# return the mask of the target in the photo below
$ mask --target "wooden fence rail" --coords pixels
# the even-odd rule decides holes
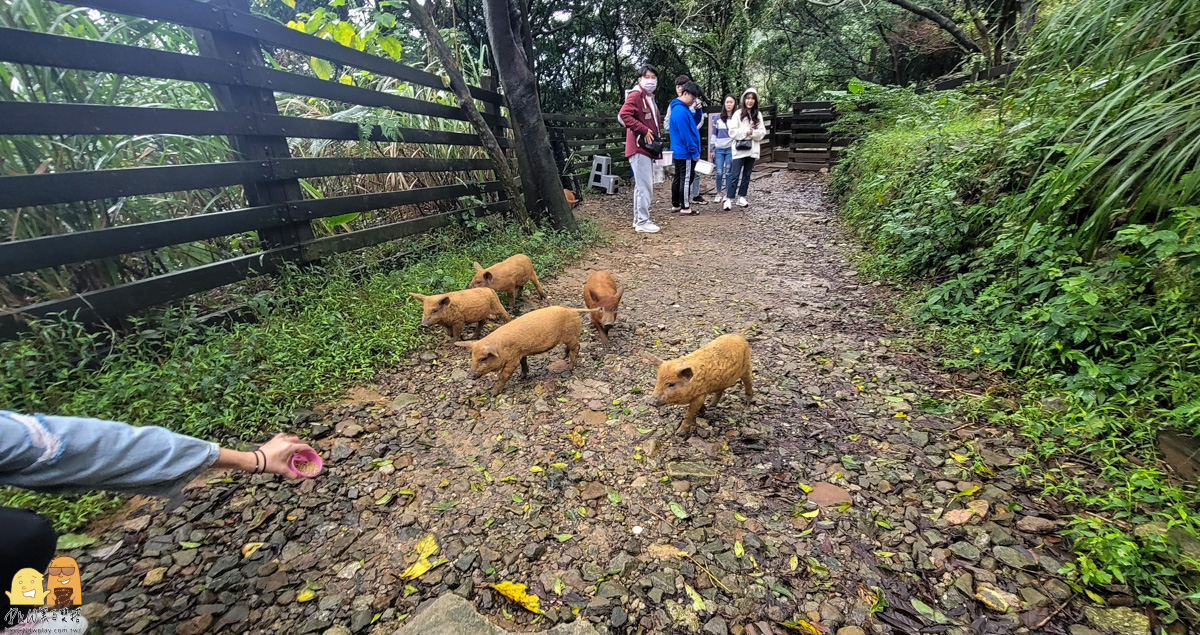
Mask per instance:
[[[466,210],[482,216],[508,210],[490,161],[482,158],[328,157],[292,157],[288,139],[390,142],[418,145],[482,146],[476,133],[447,131],[416,126],[385,131],[376,125],[363,130],[357,123],[281,115],[276,93],[311,97],[354,106],[385,109],[430,121],[466,122],[467,117],[460,107],[266,67],[263,49],[286,49],[415,85],[445,90],[440,76],[313,36],[250,13],[248,0],[76,0],[75,6],[166,22],[194,29],[198,54],[159,50],[0,27],[0,62],[207,84],[221,109],[215,111],[82,103],[0,102],[0,135],[48,137],[67,135],[182,135],[227,137],[238,158],[225,162],[23,174],[0,177],[0,209],[25,210],[92,201],[110,203],[128,197],[241,186],[246,207],[158,220],[0,242],[0,276],[10,276],[103,259],[109,259],[253,231],[259,235],[259,252],[0,311],[0,338],[16,337],[27,319],[63,313],[83,322],[105,322],[252,277],[272,273],[289,263],[303,263],[455,224]],[[306,197],[299,179],[393,173],[454,174],[454,184],[320,198]],[[313,237],[312,220],[434,202],[446,211],[325,237]],[[504,96],[481,87],[471,87],[472,96],[483,102],[484,119],[502,134],[510,122],[498,113]],[[595,146],[581,137],[572,141],[579,149]],[[500,145],[513,147],[506,135]]]

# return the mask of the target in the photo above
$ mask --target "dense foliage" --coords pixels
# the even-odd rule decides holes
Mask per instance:
[[[878,274],[891,279],[927,282],[916,305],[916,315],[937,326],[959,363],[1008,370],[1019,384],[1019,404],[992,413],[1021,425],[1045,488],[1088,509],[1071,526],[1083,583],[1132,590],[1170,617],[1200,615],[1200,563],[1186,545],[1200,534],[1198,482],[1179,477],[1162,463],[1155,444],[1161,430],[1200,435],[1200,170],[1200,6],[1189,0],[1079,0],[1058,8],[1039,27],[1023,67],[1006,88],[925,93],[873,87],[845,98],[842,127],[864,134],[838,168],[835,183],[846,216],[869,244],[868,262]]]

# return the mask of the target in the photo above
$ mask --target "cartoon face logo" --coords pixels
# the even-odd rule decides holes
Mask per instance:
[[[47,592],[43,588],[43,575],[30,567],[17,571],[12,580],[11,590],[5,592],[11,605],[43,605]]]
[[[61,606],[66,605],[81,605],[81,591],[80,572],[76,561],[69,557],[57,557],[52,560],[47,571],[47,590],[52,596],[46,604]]]

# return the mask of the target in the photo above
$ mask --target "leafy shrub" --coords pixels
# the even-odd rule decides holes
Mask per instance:
[[[1008,372],[1026,393],[1026,403],[1013,414],[996,411],[994,417],[1021,426],[1045,489],[1088,510],[1071,525],[1081,582],[1095,586],[1124,585],[1170,618],[1200,615],[1198,564],[1151,526],[1168,528],[1176,536],[1200,537],[1198,482],[1173,478],[1157,454],[1156,441],[1162,429],[1200,436],[1200,206],[1200,125],[1194,120],[1200,98],[1200,6],[1184,0],[1078,0],[1059,6],[1032,41],[1026,66],[1003,88],[919,93],[871,86],[840,99],[843,130],[866,132],[836,168],[834,184],[844,215],[865,241],[872,270],[886,278],[920,284],[914,315],[938,327],[956,366],[985,365]],[[1063,407],[1041,408],[1043,397]]]

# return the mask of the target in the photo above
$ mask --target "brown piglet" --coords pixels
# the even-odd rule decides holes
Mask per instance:
[[[591,314],[591,321],[602,343],[607,345],[609,339],[608,334],[616,321],[618,306],[624,291],[624,287],[618,287],[612,275],[606,271],[596,271],[591,274],[584,285],[583,297],[584,303],[589,309],[601,309]]]
[[[421,324],[425,326],[438,325],[444,326],[456,342],[460,340],[464,326],[470,323],[477,323],[474,337],[478,338],[482,333],[484,323],[489,317],[496,316],[504,323],[509,322],[511,318],[501,303],[495,291],[489,288],[478,288],[428,296],[416,293],[409,294],[423,303],[423,314]]]
[[[741,381],[748,401],[753,397],[751,366],[751,352],[748,342],[741,336],[734,334],[725,334],[684,357],[663,361],[649,354],[644,354],[646,358],[658,364],[657,379],[655,390],[649,401],[651,405],[688,404],[684,419],[676,432],[680,434],[688,434],[697,415],[704,406],[705,399],[709,394],[713,395],[708,407],[716,407],[725,390]]]
[[[459,346],[471,349],[470,378],[475,379],[492,372],[499,372],[498,380],[491,393],[493,397],[500,394],[519,364],[523,377],[528,375],[529,369],[527,357],[552,350],[560,344],[565,345],[565,355],[573,369],[578,358],[581,324],[580,313],[590,310],[553,306],[535,310],[516,318],[479,340],[472,342],[455,342]]]
[[[532,262],[529,257],[523,254],[517,254],[499,263],[493,265],[485,269],[477,262],[473,263],[475,274],[467,288],[487,287],[499,292],[507,292],[509,301],[509,310],[514,309],[526,284],[532,281],[540,298],[545,300],[546,296],[535,272]]]

